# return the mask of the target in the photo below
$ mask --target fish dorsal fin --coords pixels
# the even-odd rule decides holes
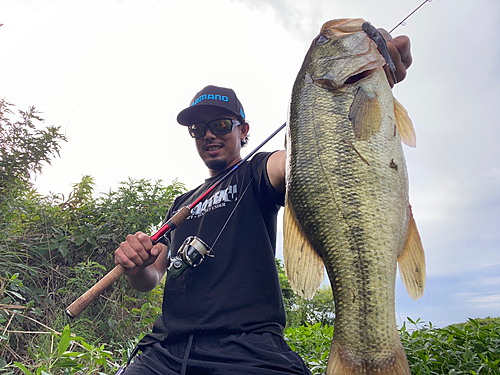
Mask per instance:
[[[379,131],[382,122],[381,109],[377,96],[369,94],[363,87],[359,87],[350,109],[349,118],[353,126],[355,138],[358,140],[364,141],[369,139]]]
[[[411,298],[416,300],[422,296],[425,288],[426,273],[425,256],[422,243],[410,207],[410,221],[406,241],[402,252],[398,257],[399,270],[401,278]]]
[[[319,288],[324,279],[324,265],[322,259],[311,246],[306,237],[303,230],[297,221],[292,208],[287,199],[284,212],[284,227],[283,231],[284,237],[283,250],[285,269],[288,281],[294,292],[300,296],[307,299],[311,299]]]
[[[394,111],[396,119],[396,124],[400,134],[401,139],[403,143],[410,147],[416,147],[416,135],[414,129],[413,124],[406,110],[400,102],[394,97]]]

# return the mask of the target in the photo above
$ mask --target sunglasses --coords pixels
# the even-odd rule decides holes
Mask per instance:
[[[218,119],[207,122],[197,122],[193,124],[188,126],[189,133],[193,139],[199,138],[205,136],[207,127],[209,128],[212,134],[216,135],[220,135],[227,134],[233,131],[234,127],[241,124],[239,121],[227,118]]]

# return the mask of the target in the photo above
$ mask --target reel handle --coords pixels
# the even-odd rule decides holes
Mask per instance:
[[[66,309],[66,313],[69,317],[74,318],[76,317],[84,310],[101,294],[124,274],[125,269],[122,265],[118,265],[107,274],[98,282],[91,288],[76,300]]]

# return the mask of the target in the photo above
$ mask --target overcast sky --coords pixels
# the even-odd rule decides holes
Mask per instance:
[[[334,18],[361,17],[389,31],[424,0],[282,0],[141,1],[101,0],[72,1],[64,0],[0,0],[0,70],[0,96],[23,110],[32,104],[42,111],[47,125],[59,125],[69,140],[61,148],[61,157],[45,168],[36,181],[38,191],[68,194],[83,175],[93,175],[97,184],[97,193],[115,189],[120,182],[132,178],[162,179],[167,184],[176,178],[192,189],[209,176],[185,128],[176,123],[177,113],[188,105],[195,93],[208,84],[233,88],[242,102],[251,126],[249,152],[285,121],[293,83],[309,45],[324,22]],[[398,278],[396,307],[399,324],[408,316],[442,326],[472,317],[500,316],[500,44],[500,2],[496,0],[434,0],[424,6],[392,35],[410,35],[414,62],[405,81],[396,86],[393,93],[409,112],[417,134],[417,149],[404,148],[409,170],[411,204],[426,252],[428,280],[424,297],[417,301],[410,300]],[[284,136],[282,132],[264,150],[282,149]]]

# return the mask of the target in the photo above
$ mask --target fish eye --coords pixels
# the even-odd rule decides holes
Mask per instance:
[[[326,44],[329,40],[329,38],[328,38],[323,35],[319,35],[315,42],[316,45],[322,45]]]

